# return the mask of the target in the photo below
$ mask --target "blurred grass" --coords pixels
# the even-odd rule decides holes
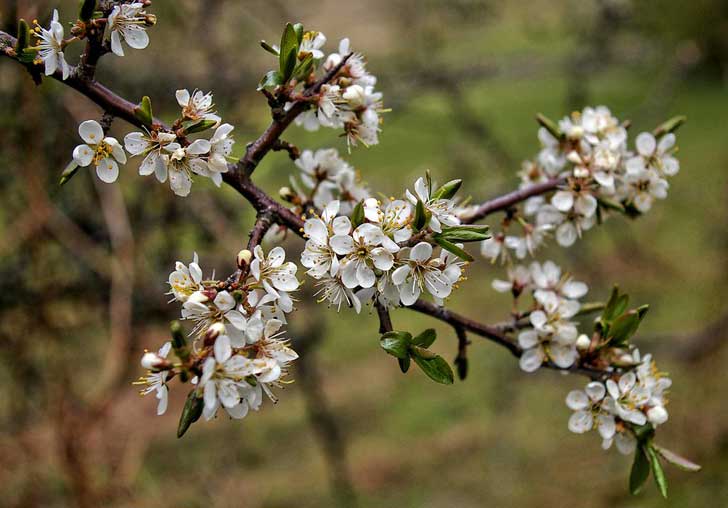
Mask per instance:
[[[509,353],[473,337],[468,380],[448,387],[433,384],[415,369],[403,377],[394,361],[378,348],[375,315],[327,312],[326,338],[319,353],[327,394],[348,439],[351,468],[362,506],[435,507],[506,506],[701,507],[727,500],[728,439],[724,383],[726,347],[696,365],[683,363],[670,352],[679,346],[678,334],[695,331],[725,311],[725,278],[728,214],[726,203],[728,151],[724,133],[728,118],[725,84],[699,74],[682,81],[654,107],[650,101],[658,96],[668,50],[656,45],[656,58],[612,63],[589,77],[589,104],[607,104],[619,118],[631,118],[636,133],[674,114],[687,114],[688,122],[679,133],[681,173],[671,181],[670,197],[634,223],[618,217],[591,231],[568,253],[551,246],[539,256],[566,261],[577,278],[590,284],[589,300],[603,299],[615,281],[638,302],[652,304],[639,347],[657,350],[657,360],[673,377],[669,424],[660,429],[658,441],[703,463],[706,471],[694,476],[670,469],[671,497],[665,503],[651,485],[638,499],[627,495],[628,458],[600,450],[598,437],[569,434],[564,395],[584,381],[548,371],[524,376]],[[112,411],[110,435],[93,438],[123,446],[150,441],[128,490],[105,499],[109,506],[315,507],[331,505],[326,466],[310,430],[303,401],[295,383],[282,393],[280,405],[265,404],[261,411],[238,423],[224,419],[195,425],[182,441],[175,438],[176,419],[185,394],[175,387],[167,416],[153,418],[155,401],[126,395]],[[575,3],[520,5],[496,2],[481,27],[440,28],[436,60],[458,68],[483,60],[493,61],[502,75],[468,82],[462,95],[468,109],[486,122],[498,141],[518,161],[537,151],[535,112],[563,117],[569,84],[562,64],[580,43],[568,27]],[[378,87],[402,107],[387,114],[379,147],[354,150],[349,158],[374,190],[397,195],[427,168],[440,180],[462,175],[474,200],[484,199],[515,186],[514,168],[499,167],[453,114],[449,95],[432,88],[396,89],[395,74],[384,74]],[[161,299],[169,259],[185,259],[197,248],[204,267],[224,269],[240,246],[217,243],[187,208],[198,206],[197,197],[215,196],[240,243],[252,217],[233,191],[197,181],[192,196],[174,207],[175,226],[167,230],[161,203],[171,200],[168,189],[148,184],[128,170],[119,183],[128,202],[140,203],[146,216],[133,224],[137,241],[147,249],[137,255],[155,279],[151,283]],[[204,74],[204,53],[192,48],[193,41],[180,39],[161,12],[148,51],[130,53],[121,75],[107,71],[134,97],[146,83],[157,91],[153,104],[169,116],[175,82],[154,79],[153,72],[127,73],[146,59],[163,66],[171,43],[190,49],[194,65],[178,71],[185,86],[214,85],[215,77]],[[382,40],[354,39],[355,48],[370,54],[371,71],[396,67],[398,60],[418,51],[407,44],[432,28],[430,18],[402,34],[401,26],[387,17],[387,2],[374,2],[370,16],[381,21]],[[490,280],[501,275],[501,269],[479,262],[469,268],[469,278],[449,302],[455,309],[490,323],[503,319],[510,300],[489,290]],[[96,381],[92,365],[102,357],[106,343],[103,316],[84,322],[84,332],[65,337],[49,353],[36,346],[35,357],[58,354],[81,366],[72,384],[82,393]],[[0,494],[13,503],[36,478],[43,478],[45,507],[71,504],[67,482],[52,451],[43,464],[6,474]],[[223,118],[236,125],[237,153],[268,123],[263,101],[230,84],[216,96]],[[66,212],[89,221],[88,231],[102,229],[94,215],[89,176],[80,174],[64,192],[49,191]],[[440,336],[433,349],[451,360],[457,344],[450,329],[413,313],[399,311],[392,315],[396,328],[418,331],[434,325]],[[285,183],[292,164],[279,152],[268,157],[256,172],[257,182],[272,192]],[[314,18],[331,39],[367,30],[339,14],[316,16],[299,9],[300,19]],[[75,280],[93,277],[76,263],[49,265],[32,260],[28,281],[50,274]],[[345,145],[328,131],[312,134],[294,128],[285,137],[303,148]],[[3,188],[0,226],[3,237],[23,201],[9,187]],[[171,306],[148,325],[153,331],[142,345],[152,348],[177,309]],[[257,37],[271,39],[276,15],[239,36],[252,44]],[[266,64],[255,51],[242,80],[252,84]],[[75,131],[49,135],[65,154],[75,145]],[[53,316],[88,314],[82,307],[66,308],[61,294]],[[508,72],[510,61],[542,62],[520,75]],[[116,472],[100,462],[91,473],[99,484]],[[63,93],[59,85],[45,84],[39,91],[50,99]],[[40,420],[55,418],[41,403],[33,409]],[[51,242],[51,260],[65,257],[63,250]],[[0,383],[19,383],[0,368]],[[183,9],[173,21],[187,27]],[[3,402],[3,422],[14,417]],[[57,163],[42,169],[54,177]],[[43,440],[53,431],[40,424]],[[292,327],[307,315],[292,315]],[[6,63],[1,73],[19,72]],[[10,127],[14,111],[4,109]],[[302,246],[292,239],[289,253]],[[3,259],[19,264],[18,255]],[[423,65],[419,54],[412,65]]]

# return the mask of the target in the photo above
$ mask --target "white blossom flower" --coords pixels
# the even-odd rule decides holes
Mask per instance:
[[[353,84],[361,86],[374,86],[377,80],[375,76],[371,75],[366,69],[366,63],[364,57],[359,53],[352,51],[349,38],[345,38],[340,41],[338,48],[338,52],[329,54],[323,66],[324,70],[328,71],[339,65],[344,56],[352,53],[344,67],[344,71]]]
[[[573,280],[572,276],[566,275],[562,276],[561,268],[551,261],[547,261],[542,264],[534,262],[529,266],[530,270],[531,278],[537,291],[546,291],[551,292],[555,295],[574,300],[581,298],[588,292],[588,287],[585,283]]]
[[[303,34],[299,50],[299,59],[302,59],[309,54],[311,54],[315,60],[323,58],[324,54],[321,50],[327,40],[326,36],[322,32],[308,31]]]
[[[66,61],[63,50],[64,48],[64,30],[62,25],[58,20],[58,11],[54,9],[50,25],[48,29],[38,26],[36,32],[38,39],[38,56],[43,63],[45,75],[49,76],[53,74],[58,70],[61,70],[63,81],[69,77],[71,68]]]
[[[507,274],[508,280],[493,279],[492,286],[494,290],[501,293],[510,292],[515,295],[519,295],[531,285],[531,273],[528,268],[522,265],[507,268]]]
[[[585,217],[590,217],[595,214],[597,207],[597,200],[587,188],[583,187],[577,190],[573,189],[556,191],[551,200],[551,204],[558,210],[563,213],[567,213],[573,209],[574,212]]]
[[[567,213],[563,213],[552,205],[543,205],[538,213],[536,221],[538,226],[550,226],[555,229],[555,236],[558,244],[564,247],[568,247],[574,244],[576,239],[580,237],[583,231],[591,229],[595,223],[595,215],[587,216],[572,210]]]
[[[676,138],[673,133],[666,134],[657,142],[655,138],[651,133],[643,132],[638,135],[636,139],[636,144],[637,154],[626,162],[626,169],[628,174],[641,174],[646,170],[653,169],[663,176],[672,176],[678,173],[679,169],[679,161],[671,155],[674,147]]]
[[[379,201],[375,198],[369,198],[364,201],[364,210],[365,218],[373,223],[379,225],[385,236],[383,243],[384,247],[391,252],[396,252],[400,249],[397,244],[409,240],[412,234],[411,228],[409,225],[412,215],[412,207],[408,202],[401,200],[392,200],[387,203],[382,211]]]
[[[637,445],[637,441],[633,434],[627,430],[621,430],[616,432],[615,436],[610,439],[604,439],[602,443],[602,447],[605,451],[610,448],[613,442],[616,444],[616,447],[621,454],[626,455],[631,455],[635,452]]]
[[[277,299],[279,304],[286,313],[292,311],[292,301],[287,293],[297,290],[300,284],[296,277],[297,267],[293,262],[284,263],[286,254],[284,249],[279,246],[272,249],[266,257],[261,246],[259,245],[254,248],[254,258],[250,265],[250,271],[254,278],[262,284],[267,293],[271,294]]]
[[[234,127],[227,122],[218,126],[210,140],[210,151],[207,159],[208,175],[219,188],[222,182],[222,173],[228,172],[227,158],[232,152],[234,141],[230,135]]]
[[[117,161],[122,164],[126,163],[126,154],[117,140],[113,137],[105,136],[101,125],[93,120],[88,120],[81,123],[78,131],[85,144],[79,145],[73,150],[73,159],[80,167],[85,167],[93,163],[96,168],[96,172],[100,180],[107,183],[112,183],[118,178],[119,172]]]
[[[498,233],[485,240],[480,243],[480,250],[481,254],[484,258],[489,259],[493,264],[500,256],[503,263],[508,259],[508,251],[504,247],[506,236],[502,233]]]
[[[183,197],[189,195],[191,189],[192,179],[192,173],[208,176],[209,172],[207,162],[201,157],[209,153],[211,146],[209,140],[197,139],[188,146],[183,148],[179,143],[170,143],[163,148],[171,155],[165,155],[167,163],[165,166],[168,172],[171,190],[177,195]]]
[[[176,139],[176,135],[169,132],[158,132],[154,131],[149,134],[141,132],[133,132],[126,135],[124,139],[124,144],[126,149],[132,156],[141,155],[145,156],[139,168],[139,174],[145,176],[154,173],[157,179],[163,183],[167,177],[167,166],[168,160],[166,154],[163,153],[165,147],[171,143]]]
[[[188,299],[190,295],[201,289],[202,271],[200,267],[197,253],[195,252],[193,256],[193,261],[187,266],[179,261],[176,262],[175,269],[169,276],[168,281],[171,288],[171,292],[175,300],[183,303]]]
[[[661,178],[656,171],[651,169],[626,174],[624,178],[624,185],[621,191],[622,199],[632,204],[640,213],[645,213],[651,209],[655,199],[666,199],[669,184],[665,179]]]
[[[637,378],[635,372],[627,372],[621,376],[617,382],[611,379],[607,380],[606,386],[610,397],[606,401],[610,406],[611,411],[624,420],[639,425],[644,425],[647,421],[646,415],[639,409],[649,401],[650,394],[647,388],[637,383]]]
[[[606,389],[603,383],[596,381],[588,383],[584,390],[575,390],[570,392],[566,399],[567,406],[575,412],[570,418],[568,423],[568,427],[571,432],[578,433],[584,433],[589,431],[596,426],[600,434],[603,439],[611,439],[614,435],[616,431],[615,418],[603,410],[602,403],[606,394]]]
[[[329,244],[330,237],[336,235],[348,235],[351,231],[351,224],[348,217],[337,217],[340,205],[339,201],[332,201],[324,208],[321,218],[313,217],[306,220],[304,224],[304,233],[308,239],[301,255],[301,264],[309,269],[307,273],[317,279],[328,273],[333,277],[337,275],[340,265],[338,257]]]
[[[222,322],[225,327],[225,335],[229,337],[235,347],[241,347],[244,343],[244,333],[247,323],[234,298],[227,290],[216,293],[214,300],[210,302],[208,297],[201,291],[197,291],[191,294],[185,301],[182,308],[182,318],[196,321],[195,331],[202,335],[213,323]]]
[[[213,96],[211,92],[206,94],[199,90],[195,90],[191,95],[187,89],[181,89],[176,91],[176,98],[179,105],[182,109],[182,116],[187,119],[192,120],[211,120],[216,122],[220,122],[221,118],[215,113],[214,108]]]
[[[161,415],[165,413],[168,406],[168,388],[166,385],[166,381],[169,374],[167,370],[156,372],[150,370],[147,374],[139,379],[135,384],[144,385],[146,387],[139,391],[141,395],[146,395],[153,392],[158,400],[157,415]],[[171,342],[166,342],[159,350],[156,354],[152,353],[145,353],[142,359],[142,366],[148,369],[154,368],[150,361],[148,355],[153,355],[154,359],[163,360],[167,358],[172,346]]]
[[[340,278],[326,275],[317,280],[315,285],[318,289],[315,294],[319,302],[327,301],[339,311],[340,311],[342,304],[354,308],[358,315],[361,311],[361,301],[357,294],[351,289],[345,286]]]
[[[145,30],[146,18],[146,14],[144,11],[144,4],[140,2],[133,3],[114,5],[111,13],[108,18],[108,27],[110,32],[111,46],[112,52],[119,56],[124,56],[123,48],[121,43],[122,39],[132,48],[137,49],[143,49],[147,47],[149,43],[149,37]]]
[[[427,290],[434,298],[443,299],[449,296],[454,282],[443,271],[443,263],[441,258],[433,256],[433,246],[426,242],[420,242],[409,250],[400,260],[403,264],[393,271],[392,280],[399,289],[401,302],[405,306],[410,306],[418,299],[422,291]]]
[[[431,214],[431,218],[429,222],[429,226],[434,232],[438,233],[442,231],[442,225],[449,226],[455,226],[460,224],[459,218],[452,213],[455,206],[454,200],[449,199],[432,199],[430,194],[431,192],[426,183],[424,178],[420,177],[414,184],[415,192],[414,196],[408,189],[406,192],[407,199],[415,206],[418,200],[422,202],[424,206]]]
[[[336,254],[345,256],[340,269],[342,280],[345,286],[352,289],[358,286],[365,288],[372,287],[376,280],[374,269],[386,271],[392,268],[394,261],[392,253],[383,244],[385,237],[380,227],[373,224],[365,223],[357,227],[351,235],[334,235],[330,240],[330,245]]]

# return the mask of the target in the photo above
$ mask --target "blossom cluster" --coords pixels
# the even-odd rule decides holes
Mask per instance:
[[[420,177],[415,184],[416,195],[407,191],[407,199],[391,199],[384,204],[372,197],[362,201],[362,216],[359,224],[353,224],[351,218],[341,214],[341,204],[336,199],[325,206],[321,215],[308,218],[304,224],[304,233],[307,238],[306,246],[301,256],[301,262],[308,270],[308,274],[317,280],[320,297],[340,309],[342,303],[361,311],[361,302],[375,300],[388,307],[401,305],[410,306],[424,293],[428,293],[440,304],[450,293],[461,278],[464,262],[447,250],[441,249],[438,254],[429,241],[412,242],[415,203],[421,202],[431,214],[429,224],[433,231],[442,231],[441,224],[458,224],[458,220],[451,212],[454,206],[451,199],[431,199],[425,180]]]
[[[305,32],[297,57],[302,61],[309,53],[324,72],[328,72],[339,66],[344,58],[349,57],[332,81],[323,85],[310,109],[298,116],[294,122],[310,131],[315,131],[322,127],[345,130],[348,144],[356,146],[359,142],[367,146],[378,144],[381,116],[384,111],[381,92],[375,91],[376,77],[367,71],[365,58],[359,53],[353,51],[348,38],[341,39],[337,51],[325,56],[321,49],[327,41],[326,36],[320,32]],[[290,108],[294,103],[288,102],[285,108]]]
[[[172,191],[178,196],[186,196],[190,193],[193,174],[210,178],[217,187],[222,184],[222,174],[228,171],[227,159],[232,151],[234,140],[231,136],[234,127],[227,123],[221,123],[221,118],[214,112],[213,94],[182,89],[176,92],[176,98],[181,110],[181,115],[172,128],[167,130],[157,125],[148,131],[128,133],[124,139],[124,147],[131,156],[144,156],[139,168],[139,174],[144,176],[153,174],[162,183],[169,180]],[[84,143],[76,147],[73,153],[74,162],[81,167],[93,165],[99,178],[106,183],[115,182],[119,174],[118,163],[125,164],[126,156],[117,139],[105,135],[101,125],[92,119],[80,123],[79,134]],[[189,139],[190,134],[211,129],[215,129],[210,139]]]
[[[666,394],[672,383],[665,373],[658,370],[650,354],[641,357],[637,349],[632,354],[636,367],[620,374],[616,374],[604,383],[600,381],[592,381],[582,390],[571,391],[566,398],[566,405],[574,411],[568,422],[568,429],[575,433],[584,433],[596,428],[603,440],[602,447],[607,450],[614,441],[617,448],[623,454],[632,454],[637,446],[634,428],[648,424],[656,427],[668,421],[668,414],[665,408],[667,403]]]
[[[137,49],[145,49],[149,43],[149,37],[145,29],[156,24],[156,16],[146,13],[144,4],[140,2],[115,4],[111,9],[105,21],[105,38],[109,40],[112,52],[119,56],[124,56],[122,41],[132,48]],[[41,27],[36,20],[33,32],[38,40],[35,48],[27,48],[36,50],[35,63],[44,65],[44,73],[48,76],[60,71],[63,80],[69,79],[72,69],[65,57],[65,49],[68,44],[79,39],[79,35],[75,35],[71,38],[65,39],[63,24],[59,20],[58,10],[54,10],[48,28]],[[103,21],[89,20],[87,25],[92,26]],[[71,32],[77,31],[78,25]]]
[[[679,172],[679,161],[674,157],[676,137],[672,132],[653,134],[645,131],[636,136],[634,150],[629,149],[627,127],[611,114],[605,106],[585,108],[562,119],[558,124],[539,128],[538,135],[542,147],[535,159],[524,163],[519,175],[522,188],[560,178],[565,182],[558,190],[549,194],[531,197],[517,214],[505,221],[503,231],[482,243],[482,255],[492,260],[509,258],[511,251],[519,260],[531,255],[553,234],[560,246],[567,247],[573,245],[583,232],[590,229],[611,210],[634,215],[649,212],[655,200],[666,198],[669,185],[667,179]],[[523,230],[518,234],[509,234],[508,229],[513,225]]]
[[[528,315],[528,322],[518,335],[518,343],[522,351],[519,362],[521,369],[527,372],[535,372],[546,362],[551,362],[558,367],[565,369],[571,367],[578,358],[577,343],[579,336],[576,324],[572,318],[577,315],[581,307],[579,299],[585,296],[588,291],[587,284],[575,280],[552,261],[547,261],[542,264],[534,261],[529,267],[519,264],[508,269],[508,280],[493,280],[493,288],[499,292],[511,292],[516,299],[524,292],[530,292],[533,299],[533,306]]]
[[[293,262],[285,262],[285,251],[280,247],[274,248],[266,255],[258,245],[252,256],[248,250],[238,255],[247,271],[235,282],[204,279],[196,253],[190,265],[178,262],[169,277],[170,293],[182,306],[181,317],[194,323],[192,334],[192,354],[187,358],[184,349],[178,353],[181,363],[172,365],[166,359],[172,345],[165,344],[158,353],[145,353],[141,365],[150,370],[139,382],[144,385],[142,394],[155,393],[159,400],[158,415],[166,411],[168,394],[167,381],[171,371],[188,371],[194,374],[195,396],[205,402],[201,414],[208,420],[214,417],[222,406],[231,418],[242,418],[251,410],[258,410],[262,402],[264,392],[273,402],[277,401],[272,389],[283,385],[289,364],[298,357],[281,329],[286,322],[286,314],[293,310],[293,301],[289,293],[297,290],[300,284],[296,277],[297,267]]]

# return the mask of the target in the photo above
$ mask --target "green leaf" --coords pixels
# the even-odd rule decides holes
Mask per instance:
[[[413,228],[417,231],[421,230],[428,224],[429,220],[428,216],[429,212],[425,209],[423,202],[418,198],[415,209],[415,216],[413,222]]]
[[[683,124],[687,121],[686,116],[676,116],[671,118],[664,122],[654,129],[653,133],[655,137],[659,137],[676,130]]]
[[[462,179],[456,179],[448,182],[437,189],[431,196],[432,199],[449,199],[453,197],[458,191],[462,184]]]
[[[636,311],[641,322],[643,320],[649,309],[649,305],[645,304],[637,308]]]
[[[17,40],[15,47],[16,55],[21,55],[24,49],[29,45],[30,37],[30,28],[28,24],[24,19],[20,19],[18,23]]]
[[[601,207],[607,209],[611,209],[623,213],[625,212],[625,208],[620,202],[612,200],[605,198],[598,198],[598,202]]]
[[[411,344],[424,348],[428,348],[433,344],[436,339],[436,331],[433,329],[427,329],[411,340]]]
[[[93,16],[96,9],[97,1],[95,0],[81,0],[79,8],[79,20],[86,22],[91,20]]]
[[[459,225],[461,226],[445,227],[442,228],[442,232],[434,235],[435,238],[441,238],[453,242],[472,242],[485,240],[491,237],[488,233],[490,227],[481,225]]]
[[[390,332],[384,333],[380,339],[380,346],[389,354],[399,359],[404,360],[409,358],[409,346],[412,336],[407,332],[390,331]]]
[[[652,446],[659,456],[660,456],[668,462],[685,471],[692,472],[699,472],[703,467],[681,456],[676,453],[657,445],[653,444]]]
[[[139,105],[134,108],[134,115],[145,125],[150,127],[153,123],[153,114],[152,110],[151,101],[148,96],[144,96],[141,101]]]
[[[257,90],[259,91],[265,88],[278,86],[283,84],[285,82],[282,77],[279,71],[271,70],[262,78],[258,85]]]
[[[209,129],[213,127],[217,124],[217,121],[208,119],[201,119],[203,120],[191,121],[182,122],[182,126],[186,134],[190,134],[202,132]]]
[[[641,321],[637,311],[632,310],[622,315],[614,321],[610,328],[608,336],[613,345],[623,345],[627,343],[631,337],[635,334],[639,327]]]
[[[465,261],[471,262],[475,259],[473,257],[461,248],[447,240],[443,238],[433,237],[436,243],[446,250],[457,256]]]
[[[636,450],[634,460],[631,471],[629,481],[629,490],[632,495],[637,495],[642,489],[649,476],[650,470],[650,463],[642,446],[638,446]]]
[[[419,354],[414,354],[412,357],[416,363],[424,373],[434,381],[443,384],[453,384],[454,380],[454,376],[452,370],[449,365],[441,356],[432,354],[434,355],[428,359]],[[418,347],[416,345],[413,350]]]
[[[261,40],[260,43],[261,47],[268,52],[276,56],[277,57],[279,57],[279,50],[275,48],[269,44],[264,40]]]
[[[560,130],[555,122],[539,112],[536,117],[537,122],[543,127],[557,139],[561,139],[565,136]]]
[[[293,78],[299,81],[305,80],[311,73],[313,68],[314,59],[313,58],[313,54],[309,52],[298,64],[294,70],[293,74]]]
[[[664,498],[668,498],[668,486],[667,479],[660,463],[658,455],[650,444],[644,448],[649,459],[653,475],[656,484],[661,494]]]
[[[410,358],[408,357],[405,359],[399,359],[398,357],[398,362],[400,369],[403,373],[405,373],[409,370],[410,366]]]
[[[606,305],[602,315],[602,319],[605,323],[609,323],[624,313],[629,303],[629,296],[625,294],[620,295],[617,286],[614,286],[609,300]]]
[[[298,37],[292,23],[287,23],[282,35],[281,40],[279,56],[279,69],[281,77],[284,83],[288,81],[292,73],[296,63],[299,46]]]
[[[301,44],[303,39],[304,32],[304,28],[303,24],[299,23],[295,23],[293,26],[294,31],[296,34],[299,48]]]
[[[431,197],[433,193],[432,192],[432,182],[431,173],[429,169],[428,168],[425,172],[425,177],[428,195],[429,196]]]
[[[177,437],[180,438],[184,435],[190,426],[200,418],[204,406],[204,402],[202,398],[198,398],[196,394],[196,389],[192,389],[189,393],[178,424]]]
[[[80,167],[73,159],[64,169],[59,180],[59,185],[63,186],[77,173]]]
[[[365,219],[363,204],[363,201],[359,201],[355,206],[352,211],[351,216],[351,220],[352,228],[354,229],[363,223]]]

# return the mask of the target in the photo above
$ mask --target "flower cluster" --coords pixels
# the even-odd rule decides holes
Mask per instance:
[[[609,378],[606,382],[592,381],[582,390],[571,391],[566,398],[566,405],[574,411],[568,422],[568,429],[575,433],[584,433],[596,428],[603,440],[603,448],[608,449],[614,441],[618,450],[624,454],[630,454],[634,452],[637,442],[635,438],[635,428],[650,423],[654,428],[668,421],[668,414],[665,408],[667,391],[671,385],[671,379],[657,369],[650,355],[646,355],[640,360],[639,351],[632,353],[637,364],[635,368]]]
[[[140,2],[114,4],[105,20],[90,19],[83,24],[83,29],[80,24],[72,29],[73,38],[65,39],[63,26],[59,21],[59,15],[57,10],[53,11],[49,28],[42,28],[36,20],[33,32],[37,39],[36,47],[25,49],[35,51],[35,63],[44,65],[44,73],[49,76],[60,70],[63,81],[69,78],[72,68],[67,62],[64,51],[67,45],[84,37],[88,28],[95,27],[100,23],[106,22],[105,37],[109,40],[112,52],[119,56],[124,56],[122,40],[131,48],[138,49],[145,49],[149,43],[149,37],[145,29],[152,26],[156,23],[156,17],[144,10],[144,4]]]
[[[368,198],[362,202],[362,215],[358,224],[353,224],[349,217],[342,215],[340,201],[333,201],[326,205],[321,215],[312,217],[305,221],[304,234],[308,239],[300,261],[309,269],[307,273],[318,281],[319,296],[338,308],[343,304],[354,307],[359,313],[362,301],[377,300],[385,306],[411,305],[426,291],[439,303],[450,294],[453,288],[461,278],[463,262],[443,248],[437,254],[430,242],[422,241],[410,245],[413,232],[414,205],[407,200],[391,199],[383,204],[375,198]],[[437,226],[457,220],[446,213],[453,201],[445,199],[430,199],[423,178],[416,183],[417,192],[425,201],[427,208],[433,210],[429,224],[434,231]]]
[[[298,55],[300,61],[306,58],[309,53],[313,55],[314,60],[326,73],[341,64],[342,60],[348,56],[347,60],[335,78],[329,83],[323,85],[320,92],[312,103],[312,108],[298,116],[295,122],[311,132],[323,127],[343,129],[346,134],[348,144],[356,146],[358,142],[368,146],[378,144],[378,136],[380,129],[380,114],[384,111],[381,92],[375,91],[376,77],[367,71],[365,57],[351,49],[349,38],[340,40],[338,52],[330,53],[324,60],[324,54],[321,50],[327,39],[322,32],[305,32]],[[285,107],[290,108],[293,104],[289,102]]]
[[[276,401],[272,388],[282,386],[289,364],[298,357],[281,330],[286,321],[285,315],[293,310],[293,302],[290,293],[298,289],[300,283],[296,277],[297,265],[285,261],[285,251],[280,247],[275,247],[266,255],[258,245],[252,254],[244,250],[239,256],[241,268],[235,281],[205,280],[196,255],[189,265],[178,262],[169,277],[170,292],[174,300],[182,304],[182,319],[193,321],[192,348],[175,343],[175,351],[181,362],[175,365],[166,359],[171,347],[166,345],[156,354],[147,352],[142,359],[142,366],[149,369],[149,373],[140,379],[143,394],[154,393],[160,401],[157,413],[162,414],[166,408],[167,384],[170,372],[194,374],[195,397],[204,403],[202,414],[207,419],[213,418],[221,407],[233,418],[243,418],[250,409],[257,410],[262,402],[264,392],[271,400]]]
[[[533,299],[533,306],[528,315],[528,321],[518,335],[518,343],[522,351],[519,364],[523,371],[532,372],[537,370],[546,362],[551,362],[560,368],[566,369],[572,366],[578,357],[577,346],[578,332],[576,324],[572,319],[579,312],[581,305],[578,300],[587,294],[588,288],[585,283],[574,280],[569,274],[562,274],[562,269],[550,260],[542,264],[534,262],[527,268],[522,265],[513,266],[508,272],[509,280],[494,280],[493,287],[496,291],[512,293],[516,299],[525,291],[531,292]]]
[[[544,119],[538,134],[542,147],[535,160],[525,162],[519,174],[522,188],[561,177],[564,182],[558,190],[548,195],[535,196],[526,201],[522,209],[504,221],[503,231],[483,243],[482,254],[493,261],[499,257],[506,260],[512,251],[519,260],[531,255],[552,233],[560,246],[569,247],[587,230],[611,211],[635,215],[648,212],[656,199],[665,199],[669,185],[666,179],[679,171],[679,162],[674,156],[676,139],[674,133],[658,131],[658,135],[644,132],[635,137],[635,150],[628,149],[627,127],[616,119],[606,107],[599,106],[570,114],[555,125]],[[520,227],[520,234],[507,234],[510,226]]]

